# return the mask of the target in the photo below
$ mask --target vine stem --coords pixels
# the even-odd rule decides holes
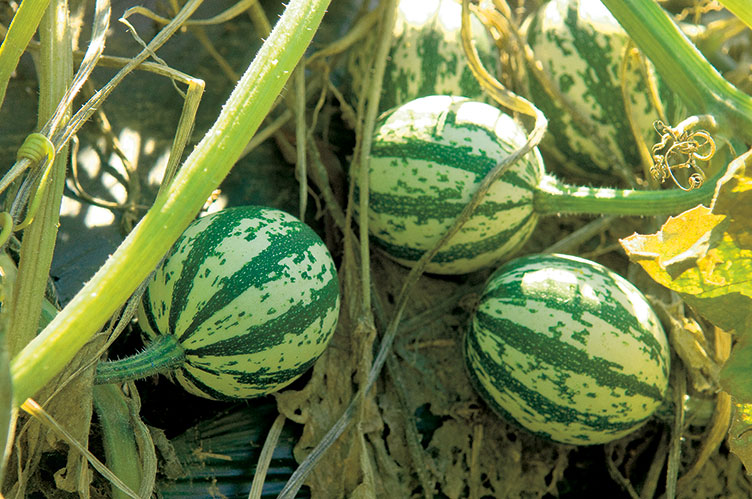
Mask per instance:
[[[56,376],[147,276],[187,226],[212,192],[224,178],[270,109],[313,37],[329,4],[329,0],[291,0],[274,28],[226,102],[216,121],[187,159],[168,189],[157,197],[152,207],[95,275],[41,333],[13,358],[11,365],[14,389],[14,406],[18,407]]]
[[[679,189],[657,190],[638,190],[566,185],[549,175],[544,175],[533,196],[534,210],[538,215],[569,214],[615,215],[630,216],[646,216],[676,214],[701,204],[709,205],[715,192],[716,182],[707,180],[701,187],[688,191]]]
[[[720,0],[720,2],[725,8],[731,12],[741,20],[749,27],[752,28],[752,6],[748,0]]]
[[[91,466],[103,476],[113,483],[121,490],[126,491],[129,497],[139,497],[117,476],[113,473],[95,456],[53,417],[45,411],[43,407],[33,399],[29,398],[22,405],[23,410],[36,419],[43,425],[56,433],[72,448],[79,452],[81,456],[85,457]]]
[[[682,32],[655,0],[603,0],[604,4],[639,47],[645,53],[668,84],[681,98],[691,112],[697,114],[713,114],[728,137],[734,137],[748,142],[752,141],[752,98],[728,82],[704,57]],[[744,5],[740,0],[725,0],[731,7]],[[751,11],[747,5],[739,12],[746,14]]]
[[[21,57],[32,38],[48,6],[50,0],[28,0],[21,2],[12,20],[7,33],[0,47],[0,106],[2,106],[9,81]]]
[[[127,381],[145,378],[157,374],[169,372],[183,365],[186,360],[185,350],[174,335],[168,334],[159,336],[140,352],[131,356],[117,360],[101,362],[97,364],[94,383],[98,384],[121,383]]]
[[[8,342],[10,355],[15,355],[36,335],[57,236],[60,209],[65,183],[65,174],[67,166],[67,147],[62,147],[60,153],[55,155],[49,151],[51,144],[46,138],[45,148],[49,159],[44,172],[36,187],[27,210],[27,221],[36,220],[24,230],[17,279],[13,292],[13,309],[10,316]],[[48,9],[39,26],[40,36],[40,50],[38,60],[39,87],[38,124],[40,128],[57,111],[59,101],[63,98],[73,78],[72,43],[68,18],[69,6],[67,0],[55,0],[49,3]],[[58,110],[62,120],[72,113],[68,105]],[[25,227],[25,222],[19,225]]]
[[[391,45],[393,27],[396,16],[397,0],[387,0],[384,4],[383,31],[376,48],[375,59],[371,76],[361,133],[362,140],[360,146],[357,167],[358,183],[363,192],[369,192],[370,179],[368,165],[380,98],[388,55]],[[369,230],[367,217],[363,217],[363,221],[359,225],[360,255],[361,272],[363,276],[370,276],[370,253]],[[368,323],[372,323],[370,278],[363,278],[361,292],[362,296],[361,313]],[[361,196],[359,200],[359,213],[368,213],[369,205],[369,196]]]
[[[112,482],[111,492],[113,499],[119,499],[145,496],[135,493],[140,491],[142,482],[151,481],[142,474],[141,458],[134,431],[129,404],[120,387],[116,385],[101,385],[93,387],[93,403],[101,429],[103,443],[107,467],[131,490],[127,491],[121,490],[116,482]]]

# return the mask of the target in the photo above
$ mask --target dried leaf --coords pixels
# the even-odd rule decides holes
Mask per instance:
[[[710,391],[716,389],[719,377],[719,366],[708,353],[708,347],[702,330],[698,323],[692,319],[681,317],[677,319],[672,317],[669,332],[672,347],[687,368],[687,372],[692,382],[692,386],[699,391]]]
[[[332,342],[314,367],[311,380],[301,391],[287,390],[275,395],[280,413],[298,423],[305,425],[303,433],[294,450],[295,457],[300,461],[309,453],[338,419],[356,392],[352,380],[359,376],[358,369],[362,367],[355,352],[362,350],[360,341],[370,335],[362,330],[362,322],[351,328],[348,320],[341,320]],[[313,470],[306,481],[314,497],[350,497],[359,486],[366,472],[363,468],[364,460],[364,447],[359,441],[359,431],[379,433],[383,425],[372,398],[366,397],[363,410],[356,416],[356,421],[332,446]],[[337,469],[338,473],[331,473],[332,469]]]

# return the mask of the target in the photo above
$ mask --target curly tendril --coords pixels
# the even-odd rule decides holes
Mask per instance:
[[[697,164],[697,160],[706,161],[712,158],[716,150],[715,143],[709,132],[704,130],[690,131],[680,126],[673,128],[665,124],[658,119],[652,124],[661,137],[660,141],[653,146],[651,151],[654,165],[649,170],[656,180],[662,182],[670,177],[677,186],[686,191],[700,187],[706,178],[705,172]],[[688,178],[688,186],[682,185],[674,174],[674,169],[688,169],[693,171]]]
[[[17,153],[17,159],[28,159],[34,163],[44,167],[44,170],[38,182],[32,198],[28,205],[25,219],[15,227],[16,231],[21,230],[29,226],[32,222],[41,203],[42,197],[47,184],[47,180],[51,171],[55,156],[55,148],[51,141],[44,135],[40,133],[33,133],[27,136]]]
[[[50,140],[44,135],[40,133],[31,133],[26,138],[18,150],[17,155],[17,159],[28,159],[34,163],[41,163],[43,159],[47,158],[50,164],[54,159],[55,153],[54,146]]]

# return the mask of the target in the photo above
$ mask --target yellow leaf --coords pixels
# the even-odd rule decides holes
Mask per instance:
[[[651,276],[655,280],[663,285],[672,288],[671,284],[679,274],[679,268],[689,270],[698,259],[706,254],[709,235],[726,217],[712,214],[709,208],[700,205],[675,217],[671,217],[663,226],[660,232],[650,235],[635,234],[620,241],[631,260],[641,265]]]
[[[752,201],[752,178],[747,173],[747,166],[752,167],[752,150],[734,160],[719,183],[711,208],[699,206],[669,219],[658,233],[650,235],[636,234],[620,241],[632,261],[641,265],[654,280],[678,293],[701,314],[720,328],[742,334],[752,327]]]

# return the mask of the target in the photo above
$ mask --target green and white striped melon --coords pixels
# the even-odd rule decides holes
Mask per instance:
[[[382,119],[376,126],[369,166],[369,230],[375,244],[396,261],[408,266],[414,264],[452,225],[486,174],[502,160],[526,142],[525,130],[509,116],[490,105],[460,97],[430,96],[413,100],[397,108]],[[457,274],[471,272],[490,265],[519,248],[529,237],[538,220],[533,204],[534,193],[544,173],[542,160],[536,148],[514,163],[494,185],[464,227],[445,244],[427,267],[426,272],[441,274]]]
[[[337,274],[334,263],[325,245],[312,229],[293,216],[279,210],[254,206],[227,209],[199,218],[188,227],[175,244],[147,287],[139,307],[138,320],[148,336],[174,335],[185,352],[185,363],[174,371],[175,378],[190,393],[212,399],[241,399],[264,395],[283,388],[307,370],[325,349],[337,323],[340,300]]]
[[[404,0],[399,2],[392,34],[391,48],[386,65],[379,108],[383,111],[419,97],[436,94],[457,95],[473,98],[482,96],[482,90],[467,64],[461,40],[461,2],[454,0],[424,0],[418,1]],[[488,70],[493,73],[499,65],[499,54],[493,39],[478,18],[471,13],[471,26],[474,42],[480,58]],[[373,61],[376,38],[375,33],[357,50],[352,52],[353,58],[350,62],[350,72],[355,92],[359,95],[365,95],[366,89],[361,88],[364,76]]]
[[[549,94],[535,77],[529,78],[530,99],[540,108],[548,119],[548,133],[541,145],[545,152],[550,152],[565,169],[581,176],[607,178],[615,173],[629,177],[642,162],[628,116],[632,117],[648,148],[659,139],[652,124],[661,117],[648,96],[648,85],[639,64],[631,64],[626,77],[630,109],[628,115],[623,97],[620,76],[623,50],[629,39],[627,34],[600,0],[552,0],[545,4],[526,21],[525,29],[527,41],[551,82],[559,89],[567,103],[596,126],[598,140],[594,140],[593,133],[580,127],[556,100]],[[661,102],[670,121],[678,118],[679,100],[655,73]],[[648,63],[648,68],[653,74],[652,65]]]
[[[536,434],[558,442],[583,445],[604,443],[625,436],[645,423],[664,400],[668,385],[670,354],[666,336],[655,313],[639,290],[620,276],[599,264],[577,257],[562,255],[533,255],[511,261],[499,268],[489,279],[464,341],[465,360],[471,380],[482,397],[498,414]]]

